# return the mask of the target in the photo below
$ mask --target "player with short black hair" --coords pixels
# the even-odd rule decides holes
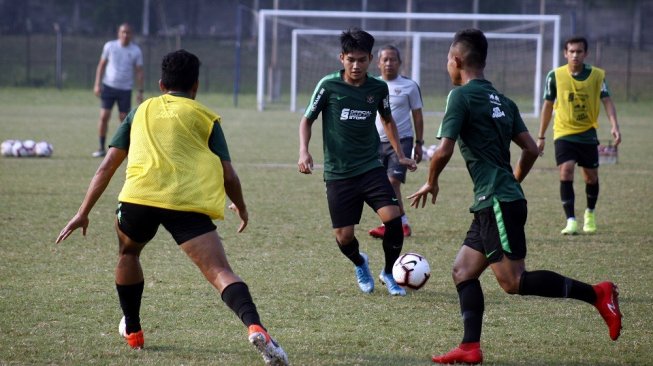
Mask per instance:
[[[574,36],[564,42],[564,55],[568,63],[549,72],[546,79],[543,105],[541,113],[539,133],[537,144],[541,155],[543,155],[545,146],[545,134],[554,111],[553,137],[556,162],[559,169],[560,185],[560,195],[567,222],[560,234],[567,235],[574,235],[578,233],[578,226],[575,214],[574,171],[576,163],[581,168],[585,186],[587,207],[584,213],[583,232],[588,233],[596,233],[595,209],[599,194],[599,159],[597,147],[599,143],[597,133],[598,127],[599,101],[603,104],[608,118],[611,124],[611,134],[616,147],[622,142],[615,106],[610,96],[604,70],[584,63],[585,58],[588,54],[588,41],[583,37]]]
[[[368,204],[377,214],[386,227],[386,233],[382,243],[385,255],[385,265],[379,276],[391,295],[405,296],[405,290],[396,284],[392,276],[392,266],[401,253],[403,237],[399,206],[393,189],[378,158],[379,138],[375,124],[377,110],[380,115],[387,135],[401,163],[411,170],[416,170],[416,163],[404,155],[400,147],[395,123],[390,110],[387,83],[366,73],[373,57],[372,52],[374,38],[368,33],[356,27],[343,32],[340,39],[342,49],[339,58],[345,68],[325,76],[318,83],[299,125],[299,151],[298,170],[304,174],[312,174],[313,160],[308,148],[311,136],[311,127],[321,112],[323,125],[324,172],[329,210],[337,244],[341,251],[354,265],[359,288],[366,293],[374,291],[374,280],[370,272],[368,256],[360,252],[354,228],[360,221],[364,204]]]
[[[455,260],[452,274],[459,298],[464,328],[462,343],[446,354],[433,356],[432,362],[443,364],[462,363],[477,364],[483,361],[480,342],[484,308],[484,297],[479,278],[489,266],[504,291],[510,294],[531,295],[555,298],[573,298],[594,305],[608,325],[610,337],[615,341],[620,335],[622,316],[619,309],[617,286],[610,282],[602,282],[593,286],[547,270],[527,271],[525,261],[527,252],[524,226],[527,218],[527,203],[520,184],[529,172],[538,156],[538,148],[528,131],[514,102],[496,90],[484,76],[484,67],[487,54],[487,40],[481,30],[467,29],[456,32],[448,54],[447,69],[453,83],[458,87],[449,93],[445,114],[437,135],[441,142],[431,159],[427,182],[415,193],[410,196],[412,207],[424,207],[430,193],[435,204],[439,191],[438,178],[452,156],[457,141],[474,185],[474,202],[470,209],[474,218]],[[510,158],[511,141],[521,148],[520,157],[513,170]]]
[[[121,334],[132,348],[139,349],[144,346],[144,337],[140,321],[141,300],[144,287],[144,277],[140,262],[141,251],[154,236],[161,225],[171,234],[178,245],[198,267],[206,278],[221,294],[222,299],[248,328],[249,340],[262,355],[267,365],[288,365],[288,359],[282,348],[272,339],[263,326],[247,285],[231,269],[220,238],[212,219],[223,219],[226,196],[234,203],[230,207],[239,215],[241,222],[237,232],[242,232],[248,224],[248,214],[238,176],[232,165],[225,137],[221,128],[221,117],[194,100],[198,89],[199,59],[184,49],[166,54],[162,62],[162,74],[159,86],[163,95],[148,99],[126,117],[112,140],[108,151],[91,182],[82,204],[77,213],[60,232],[55,243],[63,241],[80,227],[85,235],[89,222],[89,213],[106,188],[119,166],[127,159],[126,180],[120,193],[115,225],[119,243],[119,255],[115,273],[116,286],[123,314]]]

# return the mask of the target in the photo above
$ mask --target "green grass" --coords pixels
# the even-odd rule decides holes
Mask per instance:
[[[50,159],[0,157],[0,364],[113,365],[261,365],[258,355],[247,342],[245,329],[162,228],[141,256],[146,278],[142,312],[147,348],[141,352],[132,352],[116,334],[120,313],[113,278],[117,241],[112,224],[117,194],[124,178],[120,171],[92,212],[87,237],[78,232],[57,247],[53,243],[59,231],[76,211],[99,161],[89,156],[96,147],[97,101],[89,91],[1,89],[0,141],[8,138],[50,140],[56,150]],[[221,113],[233,160],[242,181],[252,220],[244,233],[236,234],[238,222],[232,215],[218,225],[234,270],[248,282],[266,326],[284,347],[294,365],[430,365],[430,354],[445,351],[459,342],[462,333],[457,296],[449,270],[472,216],[466,211],[471,201],[471,183],[458,152],[442,177],[440,196],[436,205],[408,212],[414,235],[405,241],[404,248],[427,256],[433,273],[427,287],[404,298],[390,298],[382,288],[371,295],[361,295],[354,282],[352,266],[337,249],[332,235],[320,169],[310,177],[296,172],[298,115],[279,110],[257,113],[250,98],[246,108],[230,108],[231,96],[199,94],[198,99]],[[653,161],[651,153],[650,103],[617,104],[624,137],[619,164],[601,168],[601,192],[597,213],[598,235],[559,236],[564,220],[559,201],[558,182],[551,145],[523,185],[530,203],[527,230],[529,241],[528,269],[550,269],[592,284],[609,278],[619,284],[625,327],[618,342],[609,341],[607,328],[594,308],[578,301],[511,296],[502,292],[490,272],[481,278],[487,302],[482,340],[487,364],[514,365],[646,365],[653,359],[653,271],[653,232],[650,215],[653,192]],[[383,259],[381,242],[367,237],[366,230],[378,224],[375,215],[367,208],[357,233],[363,250],[370,255],[372,271],[378,273]],[[421,163],[417,172],[410,175],[403,193],[412,193],[424,182],[427,166]],[[426,116],[426,145],[433,144],[439,117]],[[316,123],[311,149],[317,162],[321,161],[321,130]],[[577,211],[585,207],[580,173],[576,174]],[[610,133],[604,118],[599,136],[606,140]],[[537,121],[528,120],[530,131],[537,130]],[[114,132],[118,122],[113,118],[110,133]]]

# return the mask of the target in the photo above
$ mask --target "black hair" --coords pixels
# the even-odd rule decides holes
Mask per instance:
[[[487,39],[482,31],[477,29],[464,29],[459,31],[455,34],[452,46],[462,44],[465,61],[468,65],[473,67],[484,68],[486,64],[488,45]]]
[[[400,63],[402,62],[401,57],[400,51],[399,50],[396,46],[388,44],[381,47],[378,51],[378,59],[382,58],[381,57],[381,53],[386,50],[390,50],[395,52],[396,55],[399,62]]]
[[[370,34],[359,28],[351,28],[341,33],[340,40],[343,54],[347,54],[356,51],[363,51],[371,55],[375,40],[374,37]]]
[[[567,50],[568,45],[574,43],[583,43],[584,47],[584,51],[587,52],[588,50],[588,42],[586,38],[581,36],[575,36],[568,38],[564,43],[564,50]]]
[[[198,57],[185,50],[181,49],[169,53],[163,57],[161,68],[161,83],[169,90],[186,92],[191,90],[194,84],[198,81],[200,62]]]

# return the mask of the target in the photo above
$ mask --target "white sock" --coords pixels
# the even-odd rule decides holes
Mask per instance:
[[[405,214],[401,216],[401,218],[402,224],[407,225],[408,223],[408,219],[406,215]]]

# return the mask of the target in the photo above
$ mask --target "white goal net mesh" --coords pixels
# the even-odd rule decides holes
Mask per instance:
[[[543,78],[550,69],[556,66],[559,55],[559,39],[554,34],[559,33],[559,16],[515,15],[392,13],[354,13],[264,10],[259,17],[259,55],[257,99],[259,110],[276,106],[288,106],[291,111],[303,111],[317,82],[325,75],[341,68],[338,56],[340,52],[339,35],[344,30],[356,26],[365,29],[375,37],[374,60],[368,71],[374,75],[380,74],[376,64],[376,53],[383,45],[392,44],[402,52],[402,74],[417,81],[421,87],[425,113],[440,113],[444,111],[446,96],[452,87],[446,69],[446,57],[454,32],[464,28],[477,27],[485,32],[489,42],[488,59],[485,76],[501,91],[516,101],[523,114],[536,116],[539,112]]]

